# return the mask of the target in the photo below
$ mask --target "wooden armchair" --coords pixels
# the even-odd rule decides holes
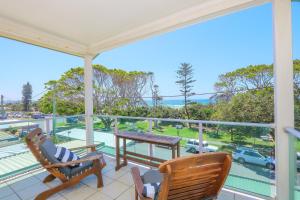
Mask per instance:
[[[163,163],[159,167],[159,171],[149,171],[150,177],[147,171],[143,176],[140,176],[139,169],[135,167],[130,170],[132,174],[135,187],[135,199],[148,200],[153,200],[150,198],[143,197],[143,188],[145,183],[161,182],[157,200],[189,200],[193,199],[202,200],[216,200],[220,191],[223,186],[230,169],[232,160],[231,155],[225,153],[219,152],[217,153],[207,153],[177,158]],[[149,182],[149,176],[151,180]]]
[[[56,178],[57,178],[63,183],[55,187],[45,191],[38,195],[35,199],[38,200],[42,200],[46,199],[50,196],[68,187],[73,186],[77,184],[84,178],[89,175],[93,174],[97,176],[97,187],[99,188],[103,186],[103,183],[101,171],[106,165],[105,161],[103,157],[102,153],[96,152],[96,147],[93,145],[82,147],[70,149],[71,150],[82,148],[88,148],[91,152],[84,156],[79,160],[63,163],[57,160],[54,156],[56,148],[52,141],[45,136],[42,132],[42,130],[38,128],[28,134],[26,138],[26,142],[29,148],[33,154],[43,167],[50,173],[43,181],[45,183],[50,182]],[[82,165],[78,167],[70,167],[80,163],[82,163]]]

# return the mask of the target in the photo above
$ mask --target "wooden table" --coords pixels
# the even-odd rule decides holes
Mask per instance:
[[[139,142],[159,145],[164,147],[171,148],[172,152],[172,158],[175,158],[180,156],[180,142],[181,138],[177,137],[162,136],[158,135],[141,133],[133,132],[120,132],[115,134],[116,146],[116,165],[115,169],[116,171],[120,169],[122,167],[127,165],[127,160],[129,160],[140,163],[148,165],[155,167],[158,167],[160,163],[165,162],[166,160],[151,156],[141,154],[129,151],[127,151],[126,146],[126,139],[131,140]],[[120,144],[119,139],[122,138],[123,140],[123,154],[120,153]],[[123,158],[123,162],[121,164],[121,157]],[[176,153],[176,149],[177,151],[177,156]]]

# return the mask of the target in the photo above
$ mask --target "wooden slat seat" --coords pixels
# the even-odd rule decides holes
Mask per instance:
[[[164,176],[160,186],[160,190],[158,194],[158,200],[182,200],[187,199],[208,200],[212,200],[216,199],[227,178],[231,166],[232,158],[228,153],[219,152],[215,153],[210,153],[200,154],[178,158],[162,163],[159,167],[159,172]],[[151,200],[143,196],[143,183],[138,168],[132,168],[132,174],[135,185],[136,200],[139,198],[142,200]]]
[[[71,161],[63,163],[64,162],[53,162],[54,158],[49,157],[49,155],[45,155],[42,145],[48,143],[51,145],[53,145],[51,141],[43,134],[41,129],[37,128],[28,134],[26,138],[26,142],[29,148],[35,157],[46,170],[50,173],[43,181],[45,183],[50,182],[57,178],[63,183],[48,190],[44,191],[38,195],[35,199],[38,200],[44,200],[53,195],[64,189],[75,185],[79,183],[85,177],[93,174],[97,176],[97,187],[99,188],[103,186],[103,181],[101,171],[106,165],[104,158],[102,153],[96,151],[96,145],[91,145],[79,148],[82,148],[90,149],[91,154],[90,152],[87,156],[83,156],[80,160]],[[82,167],[70,167],[76,164],[78,164],[83,162]],[[78,148],[74,148],[69,150],[80,149]]]

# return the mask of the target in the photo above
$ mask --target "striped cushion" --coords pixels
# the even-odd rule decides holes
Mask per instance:
[[[144,184],[143,193],[142,192],[143,196],[144,196],[149,198],[156,199],[157,193],[158,195],[160,183],[146,183],[148,184]]]
[[[60,147],[58,146],[56,150],[55,157],[58,160],[65,163],[66,162],[77,160],[81,159],[74,153],[68,149],[64,147]],[[78,164],[75,164],[71,166],[74,167],[82,166],[82,163]]]

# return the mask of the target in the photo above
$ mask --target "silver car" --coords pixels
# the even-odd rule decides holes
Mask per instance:
[[[269,169],[274,170],[275,168],[275,161],[273,158],[269,157],[267,157],[261,154],[256,150],[248,148],[237,148],[236,151],[233,152],[233,159],[237,161],[242,164],[247,163],[249,163],[264,166],[268,168]]]

